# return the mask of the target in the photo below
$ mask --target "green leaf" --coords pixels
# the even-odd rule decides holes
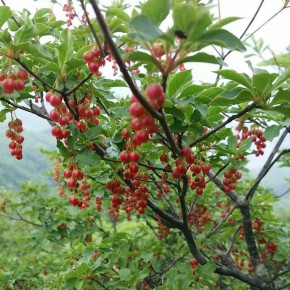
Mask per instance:
[[[252,145],[252,141],[251,138],[249,138],[243,141],[238,149],[239,154],[241,154],[245,152],[249,149],[250,149],[251,145]]]
[[[2,109],[0,112],[0,122],[4,122],[6,119],[6,114],[11,112],[11,109]]]
[[[69,152],[68,150],[61,141],[58,140],[57,142],[57,146],[61,155],[64,157],[68,157],[69,156]]]
[[[186,87],[185,87],[183,91],[181,93],[179,97],[180,99],[183,98],[188,97],[186,96],[191,96],[198,92],[205,90],[205,89],[209,87],[205,85],[190,85]]]
[[[46,15],[49,15],[51,13],[51,9],[49,8],[42,8],[40,9],[35,12],[35,13],[33,18],[37,18],[42,17]]]
[[[120,279],[124,281],[129,281],[131,277],[131,270],[128,268],[121,268],[119,272]]]
[[[276,94],[273,99],[271,103],[269,104],[272,105],[285,103],[289,104],[290,102],[290,90],[286,90],[280,89]]]
[[[169,98],[171,99],[173,97],[177,96],[178,93],[182,91],[185,85],[192,80],[192,75],[191,70],[187,70],[185,71],[184,71],[177,73],[169,83],[168,86],[167,93],[166,93]]]
[[[282,126],[278,125],[270,125],[272,126],[268,126],[265,130],[264,135],[268,142],[269,141],[273,141],[274,138],[278,136],[279,136],[280,132],[282,128]]]
[[[227,106],[251,101],[253,98],[252,93],[250,92],[246,89],[238,88],[234,88],[234,89],[222,92],[221,94],[214,99],[211,103],[211,105],[216,106]]]
[[[77,154],[76,161],[77,161],[85,165],[92,166],[96,166],[100,161],[100,159],[94,151],[87,149],[85,149],[81,151]]]
[[[273,82],[278,76],[278,74],[274,73],[270,74],[266,72],[262,72],[253,76],[253,80],[252,81],[253,85],[256,90],[257,94],[262,97],[265,97],[269,95],[271,91],[273,86]]]
[[[236,150],[237,146],[238,140],[235,136],[231,135],[232,136],[229,136],[227,141],[229,150],[232,152],[234,152]]]
[[[228,24],[238,20],[243,19],[240,17],[226,17],[228,18],[224,18],[220,20],[216,23],[209,28],[211,29],[217,29],[222,27]]]
[[[290,107],[288,104],[287,106],[284,104],[282,105],[270,108],[269,110],[271,111],[275,111],[280,113],[287,117],[288,118],[290,118]]]
[[[56,63],[50,62],[48,64],[44,66],[44,70],[48,72],[52,72],[57,74],[58,76],[61,72],[61,71],[59,67]]]
[[[47,50],[45,46],[40,44],[33,41],[29,41],[29,42],[20,43],[16,45],[13,45],[17,50],[24,51],[27,53],[32,55],[41,57],[48,60],[51,60],[52,56],[50,52]]]
[[[232,50],[245,51],[246,49],[245,47],[239,39],[234,35],[228,31],[223,29],[218,29],[216,30],[212,30],[206,33],[202,36],[199,39],[199,41],[207,42],[209,46],[210,45],[216,45],[227,48]]]
[[[152,41],[159,37],[163,34],[162,32],[150,18],[144,15],[137,15],[137,16],[133,18],[129,25],[131,28],[135,29],[140,38],[146,41]]]
[[[156,64],[156,60],[153,56],[148,54],[144,52],[139,51],[135,51],[135,52],[130,53],[124,57],[124,60],[127,61],[132,61],[147,62],[151,62]]]
[[[185,3],[180,3],[176,4],[173,10],[174,30],[183,32],[187,37],[188,42],[192,42],[199,38],[203,34],[206,29],[211,23],[211,18],[206,7],[202,5],[198,5],[192,2]]]
[[[167,16],[169,13],[169,12],[173,5],[173,0],[166,0],[160,1],[152,0],[148,0],[143,6],[141,12],[141,14],[145,15],[151,18],[155,24],[159,25]]]
[[[201,62],[205,63],[218,64],[225,65],[225,62],[219,58],[216,57],[216,56],[208,54],[203,52],[199,52],[194,55],[185,57],[185,58],[180,61],[180,63],[195,62]]]
[[[47,26],[41,23],[37,23],[39,24],[35,24],[27,30],[26,26],[21,27],[15,34],[15,43],[18,44],[24,42],[26,42],[31,39],[35,37],[39,37],[44,35],[48,35],[50,32],[50,27]]]
[[[64,69],[64,67],[67,61],[68,62],[70,60],[73,54],[73,38],[72,34],[69,29],[65,29],[61,32],[60,39],[61,44],[58,48],[58,58],[61,70],[62,72]]]
[[[1,29],[3,25],[7,20],[11,18],[13,14],[11,10],[8,6],[0,6],[0,29]]]
[[[282,75],[279,76],[276,80],[273,85],[273,89],[277,88],[278,87],[290,78],[290,68],[288,64],[288,68],[284,71]],[[289,54],[288,55],[289,57]]]
[[[252,90],[252,86],[250,80],[250,79],[247,75],[243,73],[239,73],[233,70],[219,70],[214,72],[220,75],[229,80],[235,81],[236,82],[249,89],[250,90]]]
[[[109,7],[106,12],[107,16],[116,16],[118,19],[123,21],[127,23],[128,21],[129,23],[130,18],[127,14],[127,13],[120,9],[115,7]]]

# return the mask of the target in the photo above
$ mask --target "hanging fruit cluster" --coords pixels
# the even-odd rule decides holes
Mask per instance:
[[[8,124],[9,129],[6,132],[6,137],[12,140],[11,141],[9,144],[9,148],[11,151],[11,155],[15,157],[17,160],[21,160],[23,157],[22,148],[22,144],[24,141],[24,137],[20,135],[23,131],[22,122],[20,119],[14,119],[16,120],[11,120]]]
[[[3,90],[5,94],[11,94],[15,91],[19,91],[17,92],[24,90],[25,86],[25,82],[27,81],[28,77],[28,72],[25,70],[19,70],[15,73],[8,73],[8,76],[5,72],[1,72],[0,75],[0,80],[2,87]]]

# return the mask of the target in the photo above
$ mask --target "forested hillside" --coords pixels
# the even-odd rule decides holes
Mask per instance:
[[[5,136],[6,127],[3,124],[0,128],[1,133],[0,146],[1,157],[0,160],[0,189],[8,189],[17,190],[20,184],[26,180],[31,180],[40,183],[44,182],[51,186],[54,186],[54,182],[52,177],[48,175],[49,171],[53,168],[52,162],[48,159],[46,155],[40,152],[41,148],[45,150],[52,150],[55,143],[48,131],[24,131],[25,142],[23,158],[20,162],[15,162],[15,160],[10,154],[8,147],[9,140]]]

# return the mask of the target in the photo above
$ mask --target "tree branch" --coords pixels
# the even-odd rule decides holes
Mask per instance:
[[[207,133],[196,140],[189,145],[191,147],[192,147],[203,141],[221,129],[234,120],[242,116],[248,112],[255,108],[258,108],[258,106],[256,103],[252,103],[252,104],[248,106],[244,109],[238,113],[229,117],[226,121],[215,128],[211,130]]]
[[[99,24],[103,32],[105,39],[107,43],[110,48],[111,52],[115,59],[123,75],[125,80],[133,94],[147,111],[155,118],[159,121],[163,129],[170,144],[172,150],[176,155],[180,155],[180,150],[177,146],[175,142],[171,132],[166,121],[164,114],[161,113],[153,108],[140,92],[130,75],[124,62],[112,38],[109,30],[99,8],[95,0],[88,1],[91,3]]]

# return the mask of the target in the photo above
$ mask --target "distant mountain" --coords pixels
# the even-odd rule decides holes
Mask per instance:
[[[41,183],[45,182],[50,186],[56,186],[52,176],[48,176],[48,172],[53,169],[53,165],[46,155],[40,152],[40,148],[47,150],[55,150],[55,145],[56,143],[49,130],[37,131],[30,131],[24,130],[23,135],[25,138],[23,146],[23,160],[17,160],[11,156],[8,146],[9,140],[5,135],[6,125],[1,123],[0,128],[1,139],[0,137],[0,151],[1,155],[0,162],[0,189],[6,189],[17,190],[20,184],[28,180],[37,181],[35,182]]]

